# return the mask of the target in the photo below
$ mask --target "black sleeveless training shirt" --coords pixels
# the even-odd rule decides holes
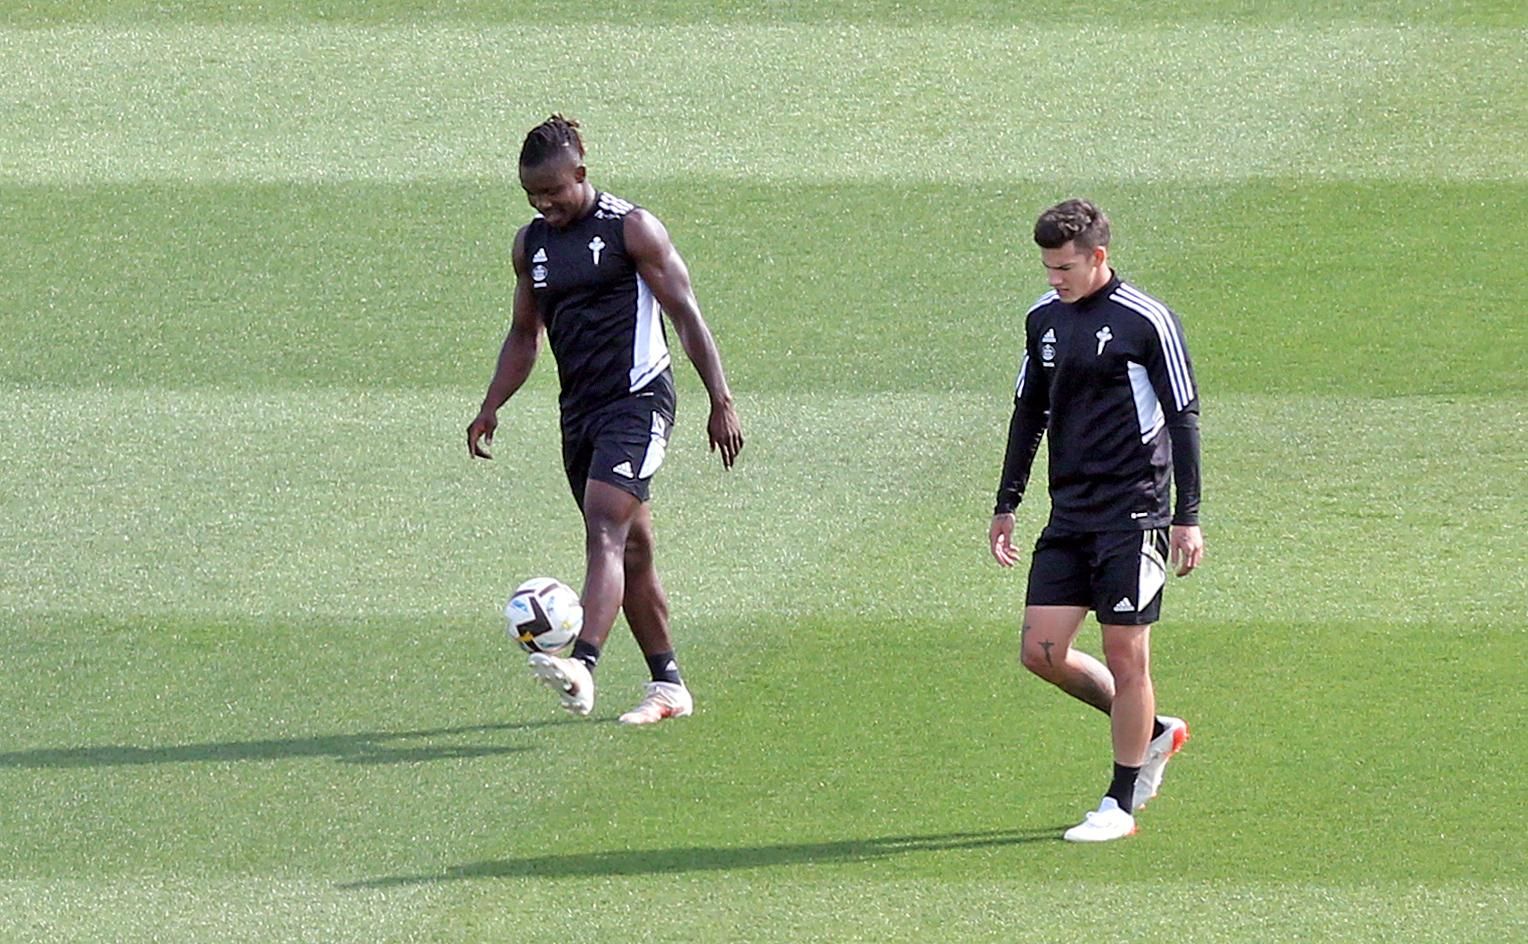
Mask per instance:
[[[659,382],[672,389],[671,359],[659,306],[625,249],[624,220],[636,205],[600,191],[587,215],[565,229],[552,228],[539,214],[527,227],[524,249],[538,310],[545,325],[558,370],[561,387],[559,402],[564,419],[580,416]]]

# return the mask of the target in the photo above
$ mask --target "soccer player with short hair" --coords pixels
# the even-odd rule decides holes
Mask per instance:
[[[745,443],[714,338],[700,311],[686,265],[659,219],[640,207],[596,188],[587,179],[584,145],[578,123],[556,114],[526,134],[519,159],[519,177],[536,217],[517,232],[511,249],[515,279],[511,323],[480,410],[466,431],[470,456],[486,459],[498,424],[497,411],[529,377],[545,330],[559,370],[563,460],[568,481],[586,525],[586,569],[581,596],[585,623],[568,659],[538,652],[528,656],[531,674],[559,692],[563,708],[587,716],[594,706],[594,670],[618,612],[623,610],[653,678],[638,706],[620,716],[622,723],[645,724],[692,713],[693,699],[680,674],[670,634],[667,598],[654,565],[654,535],[649,508],[650,482],[663,460],[675,416],[676,398],[662,313],[666,313],[710,397],[707,437],[729,470]]]
[[[1063,836],[1072,842],[1116,840],[1136,832],[1134,812],[1158,793],[1167,761],[1189,737],[1184,720],[1155,714],[1155,696],[1149,669],[1149,631],[1157,620],[1169,564],[1182,577],[1199,567],[1205,548],[1200,525],[1199,395],[1179,318],[1167,306],[1117,276],[1110,265],[1108,217],[1092,202],[1072,198],[1042,212],[1033,230],[1051,289],[1029,309],[1006,452],[989,535],[990,551],[1001,566],[1012,567],[1022,558],[1012,545],[1015,519],[1042,436],[1048,438],[1050,515],[1031,556],[1021,638],[1021,660],[1028,670],[1110,716],[1114,764],[1113,780],[1098,808]],[[1090,609],[1101,625],[1104,662],[1071,647]]]

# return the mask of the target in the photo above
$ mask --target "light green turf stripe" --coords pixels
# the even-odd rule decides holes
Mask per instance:
[[[344,942],[458,941],[589,942],[866,942],[1111,940],[1245,944],[1283,944],[1295,940],[1462,944],[1516,940],[1528,926],[1522,887],[1504,884],[1318,886],[1300,883],[1260,884],[1157,882],[1141,884],[1022,881],[961,882],[901,881],[782,881],[720,873],[704,877],[663,875],[580,879],[575,883],[541,882],[523,877],[389,888],[385,893],[302,879],[211,882],[178,878],[107,881],[0,881],[0,934],[6,941],[223,942],[233,941]],[[1108,850],[1078,850],[1078,856],[1097,854],[1103,870]]]
[[[995,4],[988,0],[775,0],[647,0],[618,4],[591,4],[584,0],[541,0],[532,8],[502,0],[262,0],[253,3],[222,0],[179,0],[171,5],[159,0],[28,0],[0,9],[0,23],[30,26],[94,24],[129,26],[183,23],[280,25],[290,23],[402,24],[416,22],[498,26],[525,20],[539,26],[586,25],[592,21],[633,27],[666,23],[792,23],[979,24],[997,26],[1015,23],[1076,24],[1077,12],[1065,7]],[[1161,0],[1146,7],[1128,0],[1096,0],[1088,6],[1088,24],[1123,28],[1160,23],[1234,21],[1264,28],[1318,22],[1521,26],[1525,13],[1509,0],[1468,0],[1440,3],[1435,0],[1282,0],[1250,6],[1242,0]]]
[[[582,570],[581,529],[562,478],[552,395],[532,391],[505,412],[493,464],[467,461],[464,432],[477,392],[313,391],[260,394],[126,390],[72,393],[50,390],[0,392],[0,505],[8,535],[0,550],[0,613],[94,613],[108,617],[183,614],[461,617],[474,604],[491,618],[499,593],[524,576],[547,572],[575,581]],[[1528,586],[1520,542],[1528,501],[1518,483],[1526,417],[1521,405],[1480,398],[1334,399],[1240,396],[1211,400],[1204,420],[1210,557],[1205,572],[1171,587],[1171,614],[1180,618],[1367,619],[1378,605],[1393,622],[1495,620],[1516,612]],[[697,617],[821,613],[844,607],[865,616],[923,617],[929,583],[944,587],[941,616],[983,618],[1013,609],[1023,574],[998,572],[985,555],[985,533],[1010,408],[1001,389],[985,401],[955,394],[745,396],[741,403],[751,443],[740,468],[727,475],[705,450],[696,396],[683,401],[670,457],[656,484],[654,508],[674,605]],[[1025,535],[1041,525],[1044,502],[1021,513]]]
[[[367,892],[339,892],[326,882],[262,877],[245,880],[218,880],[153,877],[129,880],[0,881],[0,939],[9,942],[177,942],[281,942],[323,944],[420,940],[426,925],[420,918],[426,903],[441,896],[436,888],[405,889],[403,894]]]
[[[6,94],[0,104],[0,179],[28,182],[512,178],[520,134],[554,108],[586,118],[600,166],[623,177],[704,177],[774,181],[1004,179],[1062,181],[1231,180],[1270,176],[1347,179],[1523,180],[1528,174],[1528,105],[1522,92],[1524,30],[1342,26],[1322,29],[965,27],[835,25],[503,27],[185,27],[133,30],[78,28],[0,31],[0,62]]]

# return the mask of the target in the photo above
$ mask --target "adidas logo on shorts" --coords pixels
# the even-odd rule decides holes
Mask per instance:
[[[624,461],[612,468],[613,473],[629,479],[634,477],[633,470],[630,461]]]
[[[1129,597],[1125,597],[1113,606],[1113,611],[1118,613],[1133,612],[1137,609]]]

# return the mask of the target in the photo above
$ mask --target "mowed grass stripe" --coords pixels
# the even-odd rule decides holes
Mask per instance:
[[[809,940],[919,944],[932,940],[1051,943],[1063,937],[1159,942],[1203,941],[1212,944],[1277,944],[1297,939],[1379,944],[1400,939],[1451,944],[1497,941],[1524,927],[1525,913],[1513,886],[1474,885],[1333,887],[1302,884],[1183,883],[1165,880],[1134,887],[1103,882],[965,881],[842,882],[829,880],[784,883],[730,878],[719,890],[713,880],[645,877],[600,883],[592,889],[603,905],[592,915],[577,905],[578,896],[559,906],[512,905],[494,919],[503,930],[524,931],[523,940],[556,942],[578,931],[594,941],[677,941],[778,942]],[[1107,870],[1106,854],[1096,866]]]
[[[421,3],[402,0],[270,0],[256,5],[229,5],[219,0],[184,0],[171,8],[152,0],[31,0],[23,6],[0,11],[0,23],[37,27],[76,24],[139,26],[149,23],[168,25],[188,23],[269,25],[328,24],[499,26],[526,18],[523,11],[494,0],[451,0],[445,3]],[[1016,15],[1006,7],[981,0],[939,0],[910,10],[904,0],[779,0],[763,5],[747,0],[645,0],[640,4],[591,6],[581,0],[544,0],[536,6],[535,24],[583,26],[593,22],[632,27],[656,25],[732,24],[877,23],[905,27],[915,17],[920,23],[1011,25]],[[1105,0],[1092,7],[1088,23],[1126,27],[1165,22],[1215,22],[1229,19],[1263,28],[1318,22],[1521,26],[1525,20],[1521,8],[1505,0],[1471,0],[1467,3],[1441,4],[1425,0],[1285,0],[1252,8],[1237,0],[1165,0],[1147,9],[1122,0]],[[1075,24],[1075,16],[1063,8],[1024,9],[1026,23]]]
[[[769,633],[775,644],[741,653],[712,645],[687,662],[700,709],[693,724],[613,739],[599,774],[630,801],[614,805],[598,788],[566,792],[551,819],[458,854],[450,873],[492,877],[775,867],[807,877],[835,862],[881,878],[969,879],[1077,875],[1078,859],[1056,836],[1096,802],[1110,775],[1107,719],[1037,681],[1017,664],[1017,622],[998,612],[980,620],[942,615],[947,597],[926,591],[924,617],[865,619],[841,612],[805,619],[757,619],[734,628],[740,637]],[[1526,671],[1513,662],[1510,634],[1481,634],[1473,624],[1433,624],[1423,639],[1392,623],[1241,621],[1224,615],[1195,621],[1170,616],[1154,632],[1154,673],[1162,710],[1189,718],[1195,732],[1161,796],[1142,812],[1138,840],[1108,858],[1110,878],[1121,884],[1175,879],[1321,882],[1519,880],[1525,870],[1515,833],[1495,812],[1512,801],[1512,719],[1522,706]],[[373,872],[365,882],[386,884],[440,871]],[[1447,747],[1418,749],[1417,730],[1446,732]],[[1088,626],[1078,645],[1097,655],[1098,629]],[[1407,685],[1369,684],[1371,679],[1406,679]]]
[[[283,620],[163,621],[29,620],[0,650],[12,683],[0,697],[10,736],[0,755],[0,789],[9,810],[0,846],[16,877],[303,876],[369,889],[483,879],[564,879],[770,870],[779,879],[845,876],[939,880],[1076,875],[1077,852],[1056,838],[1096,797],[1108,775],[1106,719],[1027,676],[1015,659],[1017,629],[998,613],[981,620],[941,615],[940,600],[926,594],[928,617],[867,619],[838,611],[807,619],[756,615],[681,651],[700,708],[692,720],[654,730],[627,730],[613,720],[639,693],[642,670],[625,634],[614,639],[602,667],[595,716],[568,719],[492,628],[411,620],[294,624]],[[1162,706],[1191,720],[1195,733],[1161,797],[1142,813],[1142,834],[1108,858],[1111,880],[1122,885],[1177,880],[1299,882],[1520,880],[1524,867],[1514,829],[1496,813],[1513,801],[1513,724],[1526,689],[1509,634],[1482,634],[1471,624],[1433,624],[1424,640],[1382,624],[1174,619],[1154,635]],[[1092,628],[1080,643],[1097,652]]]
[[[129,881],[0,882],[0,933],[15,941],[219,942],[243,940],[306,942],[399,942],[428,940],[562,942],[571,938],[596,944],[623,942],[923,942],[933,939],[1050,943],[1063,934],[1117,938],[1126,924],[1130,941],[1280,944],[1292,940],[1339,940],[1350,944],[1499,942],[1520,935],[1528,921],[1519,886],[1471,883],[1323,885],[1304,883],[1185,883],[1165,879],[1146,885],[1012,879],[955,882],[842,880],[786,881],[731,875],[718,887],[715,876],[661,874],[542,882],[530,879],[468,881],[375,892],[304,880],[203,881],[153,878]],[[459,905],[455,912],[437,909],[447,895]]]
[[[563,480],[552,391],[529,391],[505,413],[492,464],[467,460],[464,431],[477,391],[243,393],[199,391],[2,392],[0,408],[10,420],[0,454],[10,538],[0,550],[0,610],[18,614],[74,613],[114,618],[178,614],[300,617],[401,615],[494,620],[500,596],[522,578],[547,572],[576,582],[582,571],[582,529]],[[1528,511],[1514,477],[1526,420],[1520,404],[1486,398],[1317,398],[1238,395],[1210,398],[1205,414],[1207,570],[1173,587],[1175,614],[1367,621],[1384,600],[1386,618],[1404,626],[1466,618],[1489,622],[1515,612],[1528,587],[1518,533]],[[985,399],[959,394],[742,395],[750,443],[740,468],[726,474],[705,447],[697,391],[689,389],[654,504],[666,574],[678,613],[694,624],[757,613],[801,615],[847,606],[867,615],[917,615],[929,583],[943,587],[953,612],[979,616],[1011,609],[1023,577],[995,572],[985,549],[986,524],[1010,406],[1005,386]],[[1046,504],[1021,509],[1021,530],[1038,531]],[[1468,495],[1472,514],[1461,519],[1452,501]]]
[[[956,167],[977,168],[988,180],[1234,180],[1271,176],[1353,179],[1523,180],[1528,171],[1528,104],[1518,92],[1524,30],[1366,25],[1272,30],[1228,27],[902,26],[836,24],[486,27],[208,26],[118,30],[92,27],[0,31],[9,94],[1,108],[0,179],[26,182],[512,179],[520,134],[552,109],[586,118],[597,154],[617,147],[628,173],[753,181],[946,180]]]
[[[639,662],[624,651],[602,678],[618,695],[600,719],[581,724],[556,707],[555,697],[525,676],[524,659],[492,621],[180,619],[162,617],[125,622],[62,618],[11,621],[13,631],[0,641],[0,662],[15,681],[0,697],[8,721],[0,761],[0,788],[8,813],[0,844],[13,876],[69,878],[92,876],[296,877],[321,875],[338,881],[446,866],[524,835],[559,813],[576,785],[603,782],[584,768],[609,759],[618,730],[612,719],[640,693]]]
[[[962,391],[983,400],[1014,381],[1023,313],[1043,289],[1043,276],[1029,232],[1035,213],[1069,191],[1089,194],[1110,210],[1114,229],[1113,261],[1123,275],[1172,304],[1185,320],[1199,380],[1210,394],[1282,392],[1325,395],[1528,394],[1518,352],[1528,347],[1528,321],[1513,304],[1516,274],[1508,267],[1440,265],[1439,247],[1522,243],[1528,236],[1528,183],[1246,181],[1235,184],[1027,184],[844,182],[800,186],[630,178],[615,155],[596,159],[598,185],[642,202],[667,222],[688,262],[735,388],[746,393],[818,391],[834,395]],[[448,388],[479,397],[504,334],[512,280],[508,241],[531,213],[517,184],[497,181],[0,186],[0,210],[23,251],[0,255],[0,283],[9,293],[0,311],[0,375],[18,387],[215,388],[232,390]],[[548,381],[545,360],[534,383]]]
[[[124,879],[0,880],[0,939],[14,943],[55,941],[184,944],[237,941],[336,944],[343,942],[397,942],[427,940],[429,902],[441,897],[440,890],[421,887],[384,894],[364,891],[337,891],[328,883],[297,878],[257,877],[213,880],[175,876],[147,876]]]

